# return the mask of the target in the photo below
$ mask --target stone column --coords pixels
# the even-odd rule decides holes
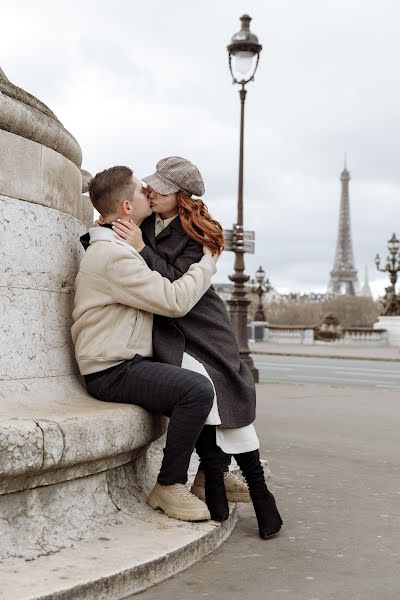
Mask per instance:
[[[77,142],[47,107],[34,97],[2,78],[0,74],[0,301],[1,336],[0,391],[19,391],[49,382],[54,383],[54,378],[69,376],[76,372],[69,335],[74,280],[80,259],[79,236],[87,227],[83,216],[91,218],[87,210],[83,211],[81,163],[81,151]]]
[[[87,394],[79,376],[70,335],[72,320],[74,281],[83,250],[78,237],[93,223],[93,213],[88,196],[83,195],[90,175],[85,171],[82,190],[81,151],[77,142],[47,106],[28,93],[9,82],[0,70],[0,494],[0,560],[10,560],[16,555],[32,561],[45,548],[69,547],[63,532],[69,522],[69,535],[81,536],[86,530],[90,530],[100,511],[104,524],[115,518],[116,508],[105,488],[106,478],[115,479],[114,469],[129,464],[131,474],[136,456],[142,456],[142,478],[151,471],[144,468],[146,446],[162,434],[160,421],[138,407],[96,401]],[[92,487],[102,488],[102,495],[95,506]],[[55,527],[54,514],[58,515]]]
[[[218,528],[215,523],[196,525],[174,522],[146,506],[145,500],[156,479],[162,455],[162,436],[166,424],[138,406],[97,401],[86,393],[77,370],[70,335],[74,280],[82,252],[78,237],[92,224],[93,214],[86,192],[90,174],[81,171],[81,153],[78,143],[45,104],[8,81],[0,68],[0,469],[0,589],[6,600],[50,600],[68,598],[120,600],[188,566],[212,550],[228,535],[235,523],[235,512]]]

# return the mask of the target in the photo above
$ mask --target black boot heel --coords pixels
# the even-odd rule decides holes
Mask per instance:
[[[252,498],[254,508],[256,515],[260,537],[263,539],[267,539],[276,535],[281,529],[283,522],[276,505],[274,496],[267,490],[267,494],[259,494]]]
[[[236,455],[234,456],[247,482],[250,494],[253,504],[258,524],[259,534],[262,539],[267,539],[277,534],[282,526],[283,522],[276,505],[275,499],[266,486],[264,473],[259,456],[259,450],[249,452]]]
[[[206,470],[205,475],[205,501],[210,512],[211,519],[221,522],[227,520],[229,516],[229,507],[226,495],[224,480],[224,474],[223,472],[217,475],[208,475]]]

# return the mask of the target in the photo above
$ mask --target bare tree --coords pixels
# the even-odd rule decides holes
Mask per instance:
[[[276,301],[269,303],[264,303],[264,308],[267,321],[272,325],[280,325],[315,326],[321,322],[327,314],[331,313],[336,316],[343,328],[362,327],[373,327],[373,325],[378,319],[381,308],[380,304],[369,298],[345,295],[342,295],[326,301],[315,303],[300,300],[292,301]],[[258,300],[259,299],[250,297],[252,301],[249,310],[249,314],[250,320],[253,320]]]

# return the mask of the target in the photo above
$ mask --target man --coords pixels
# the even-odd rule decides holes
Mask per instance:
[[[216,260],[206,248],[199,263],[194,264],[181,278],[171,282],[155,271],[150,270],[138,251],[115,237],[111,224],[119,219],[131,220],[136,228],[152,213],[141,183],[129,167],[116,166],[97,174],[90,183],[89,190],[91,201],[103,218],[104,225],[90,229],[90,245],[80,265],[75,287],[74,323],[71,330],[78,364],[90,394],[100,400],[136,404],[152,412],[167,415],[170,419],[162,466],[155,486],[147,501],[152,508],[160,508],[170,517],[188,521],[209,519],[210,515],[206,505],[186,489],[187,472],[191,454],[213,403],[214,391],[211,383],[203,376],[172,365],[152,362],[152,334],[153,314],[176,318],[185,315],[198,301],[210,286],[211,277],[216,271]]]

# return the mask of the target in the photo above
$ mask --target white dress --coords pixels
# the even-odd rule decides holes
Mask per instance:
[[[212,383],[214,390],[214,398],[213,405],[205,423],[207,425],[216,425],[216,443],[226,454],[238,454],[259,449],[259,440],[253,424],[244,427],[232,429],[223,429],[217,426],[221,424],[217,403],[217,398],[214,385],[203,364],[184,351],[181,367],[199,373],[207,377]]]

